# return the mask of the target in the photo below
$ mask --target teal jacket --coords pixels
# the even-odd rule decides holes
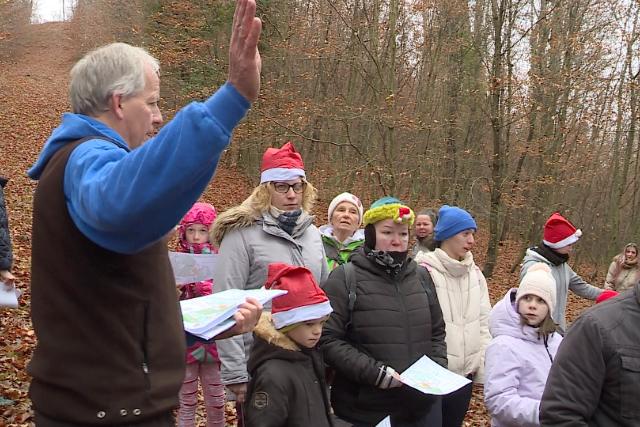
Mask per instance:
[[[343,242],[338,242],[333,235],[333,230],[332,225],[329,224],[319,227],[326,255],[327,264],[330,272],[338,266],[348,262],[353,252],[360,248],[364,243],[364,229],[359,229],[350,237]]]

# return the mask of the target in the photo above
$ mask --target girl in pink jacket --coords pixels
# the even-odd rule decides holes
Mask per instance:
[[[540,402],[550,368],[562,338],[556,331],[556,325],[551,318],[556,299],[556,288],[555,281],[548,266],[543,263],[539,263],[528,269],[518,288],[512,288],[506,294],[493,308],[490,315],[490,331],[493,338],[487,348],[485,355],[485,377],[484,394],[485,404],[491,417],[491,426],[531,427],[540,425],[539,416]]]
[[[224,402],[224,387],[221,381],[220,362],[214,340],[206,341],[187,333],[186,373],[183,385],[180,391],[180,407],[178,413],[178,427],[194,427],[198,393],[198,382],[202,385],[207,418],[206,427],[224,427],[225,423]],[[197,202],[183,218],[178,226],[179,242],[179,251],[194,254],[208,254],[217,253],[218,249],[209,242],[209,230],[217,216],[215,208],[210,204]],[[180,301],[212,294],[213,280],[207,280],[199,282],[186,284],[180,287]]]

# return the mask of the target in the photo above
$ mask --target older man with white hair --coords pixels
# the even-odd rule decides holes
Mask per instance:
[[[261,61],[257,46],[262,24],[255,16],[255,0],[237,0],[232,32],[228,81],[206,101],[190,103],[154,136],[155,130],[163,121],[158,105],[160,94],[159,62],[143,49],[118,42],[87,53],[71,70],[70,95],[73,113],[67,113],[47,141],[29,176],[39,181],[34,198],[32,254],[32,318],[38,342],[28,370],[33,378],[30,390],[38,427],[99,425],[174,426],[172,411],[178,404],[178,393],[184,377],[184,337],[165,237],[203,192],[215,171],[221,153],[229,143],[231,133],[258,95]],[[251,331],[260,314],[261,305],[249,299],[236,314],[236,327],[226,335]]]

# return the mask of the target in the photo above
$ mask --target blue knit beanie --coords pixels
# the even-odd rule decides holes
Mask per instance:
[[[463,231],[471,229],[475,231],[478,229],[475,221],[469,213],[463,209],[453,206],[443,205],[440,209],[438,215],[438,220],[434,232],[435,233],[434,240],[441,242]]]

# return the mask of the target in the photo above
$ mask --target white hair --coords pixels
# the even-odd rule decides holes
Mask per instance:
[[[109,98],[114,94],[120,94],[126,97],[135,95],[143,90],[145,86],[145,75],[144,68],[147,63],[157,75],[159,72],[159,62],[144,49],[123,43],[112,43],[89,52],[75,64],[70,73],[71,78],[69,90],[69,96],[73,113],[96,116],[108,109]]]

